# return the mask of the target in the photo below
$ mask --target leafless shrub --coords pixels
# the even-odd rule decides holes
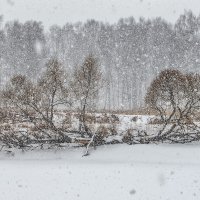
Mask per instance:
[[[110,136],[111,135],[117,135],[118,134],[117,130],[116,125],[115,123],[110,123],[112,124],[109,124],[108,128]]]
[[[150,87],[146,96],[146,102],[149,107],[159,113],[160,121],[162,123],[162,127],[159,132],[157,136],[157,140],[169,140],[172,135],[179,132],[180,133],[179,142],[183,137],[183,133],[188,134],[192,132],[196,132],[196,139],[200,138],[199,137],[199,127],[195,123],[193,117],[195,113],[199,111],[200,105],[200,76],[196,74],[184,74],[177,70],[169,70],[171,69],[162,71],[160,74],[152,83]],[[178,137],[175,138],[178,139]]]
[[[111,123],[119,123],[120,121],[118,116],[114,114],[111,114],[110,118],[111,116]]]
[[[72,127],[72,117],[71,113],[67,113],[69,114],[66,114],[64,120],[62,122],[62,129],[68,129]]]
[[[10,148],[13,147],[20,148],[24,148],[28,146],[29,142],[29,141],[31,138],[31,136],[27,133],[29,132],[23,131],[15,131],[13,128],[9,128],[9,130],[1,132],[0,137],[1,142],[5,145]]]
[[[108,124],[110,121],[109,117],[107,113],[103,113],[103,114],[97,117],[96,118],[96,122],[99,124]]]
[[[123,142],[129,144],[134,144],[134,138],[133,129],[127,129],[127,130],[122,139]]]
[[[138,118],[138,116],[134,116],[131,120],[131,121],[136,122],[137,122]]]
[[[104,126],[100,126],[96,132],[93,140],[95,146],[104,144],[105,143],[105,139],[109,134],[109,130]]]
[[[89,124],[91,124],[96,123],[96,119],[95,115],[90,113],[86,113],[85,116],[85,122]]]
[[[110,135],[110,132],[109,127],[108,129],[105,125],[101,125],[98,127],[97,134],[103,138],[104,138]]]

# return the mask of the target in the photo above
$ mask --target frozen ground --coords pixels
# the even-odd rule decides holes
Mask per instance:
[[[54,151],[38,151],[22,153],[16,151],[15,155],[0,153],[0,200],[130,200],[191,200],[200,198],[200,145],[137,145],[129,146],[125,145],[113,145],[102,147],[98,147],[97,151],[92,151],[90,156],[85,157],[81,157],[84,149],[69,149]]]

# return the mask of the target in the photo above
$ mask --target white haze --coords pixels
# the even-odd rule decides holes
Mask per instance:
[[[118,21],[119,18],[132,16],[137,19],[141,16],[147,18],[153,18],[159,16],[171,22],[175,21],[181,13],[183,13],[185,9],[187,10],[191,9],[195,15],[199,14],[200,0],[194,0],[190,1],[186,0],[123,0],[0,0],[0,15],[4,15],[4,20],[7,21],[17,19],[23,22],[27,20],[35,20],[42,21],[45,26],[48,27],[53,24],[63,25],[67,22],[85,21],[92,18],[101,21],[108,22],[112,23]]]

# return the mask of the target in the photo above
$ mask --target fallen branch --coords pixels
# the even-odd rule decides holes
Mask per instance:
[[[90,146],[93,142],[96,135],[96,133],[94,133],[91,138],[89,142],[86,147],[86,151],[84,155],[82,156],[88,156],[89,154],[89,148]]]

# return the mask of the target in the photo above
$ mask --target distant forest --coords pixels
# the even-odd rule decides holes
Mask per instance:
[[[194,72],[200,72],[200,16],[196,16],[190,11],[185,11],[177,20],[173,25],[160,17],[153,19],[147,19],[141,18],[137,21],[132,17],[119,19],[117,23],[113,24],[105,23],[93,20],[88,20],[87,22],[67,23],[62,27],[55,25],[51,26],[49,30],[45,30],[41,22],[33,21],[29,21],[22,23],[18,21],[4,22],[2,16],[0,22],[0,80],[1,88],[15,74],[21,74],[29,76],[33,81],[36,80],[44,69],[45,64],[49,58],[56,57],[62,64],[67,72],[72,72],[76,67],[82,63],[85,57],[92,53],[100,62],[105,81],[99,100],[99,108],[111,110],[132,110],[144,106],[144,97],[151,82],[162,70],[169,68],[174,68],[181,71]]]

